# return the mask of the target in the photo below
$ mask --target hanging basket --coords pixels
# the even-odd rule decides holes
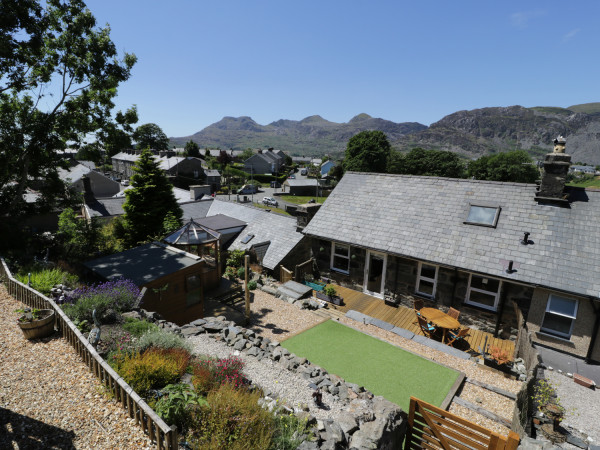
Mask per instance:
[[[54,331],[55,310],[50,309],[43,310],[40,310],[39,314],[44,318],[41,319],[33,320],[29,322],[17,322],[23,332],[26,339],[35,339],[50,336]]]

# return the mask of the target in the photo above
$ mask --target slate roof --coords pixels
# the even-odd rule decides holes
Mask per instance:
[[[301,187],[310,186],[314,187],[318,186],[318,180],[314,178],[308,178],[304,179],[287,179],[284,183],[291,187]]]
[[[248,224],[245,222],[237,219],[223,214],[219,214],[203,218],[197,220],[198,223],[203,226],[211,229],[217,231],[226,230],[231,228],[242,227],[246,226]]]
[[[181,203],[180,206],[183,211],[182,219],[185,221],[191,219],[198,219],[206,217],[210,208],[212,204],[212,198],[206,200],[202,199],[199,201],[190,201],[185,203]]]
[[[159,244],[155,242],[146,244],[132,249],[86,262],[84,265],[107,280],[122,278],[130,279],[139,287],[157,279],[198,263],[202,260],[201,257],[164,245]]]
[[[472,272],[594,297],[600,296],[600,191],[570,188],[569,208],[538,204],[534,199],[536,185],[428,177],[348,172],[303,231],[308,235],[461,269]],[[501,209],[496,228],[465,224],[470,203],[484,205],[499,205]],[[531,245],[521,245],[524,232],[530,232]],[[509,275],[505,271],[509,260],[514,261],[515,272]]]
[[[264,255],[262,265],[269,269],[274,269],[293,249],[305,237],[300,233],[296,231],[296,219],[266,211],[262,209],[246,206],[237,203],[214,200],[207,216],[214,216],[218,214],[223,214],[249,224],[244,229],[234,240],[229,248],[249,250],[254,244],[270,241],[270,245]],[[255,234],[254,238],[246,244],[240,243],[247,234]]]
[[[91,169],[82,164],[78,163],[68,169],[58,168],[58,174],[59,178],[64,181],[70,180],[71,183],[75,183],[91,171]]]
[[[85,205],[88,212],[89,217],[106,217],[123,215],[124,213],[123,205],[126,199],[125,197],[111,197],[109,198],[100,198],[96,199],[92,202]]]

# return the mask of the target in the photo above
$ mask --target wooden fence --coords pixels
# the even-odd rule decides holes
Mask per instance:
[[[156,444],[158,450],[178,449],[178,433],[176,427],[167,425],[147,404],[105,361],[54,301],[13,278],[4,260],[0,257],[0,281],[4,281],[10,295],[17,300],[33,308],[54,310],[56,319],[55,325],[61,334],[74,348],[89,368],[112,394],[117,402],[121,403],[128,413],[144,431]]]
[[[312,258],[298,265],[296,265],[295,270],[294,277],[294,281],[301,283],[305,280],[305,274],[309,273],[311,276],[313,272],[313,265],[314,259]]]
[[[408,425],[408,430],[405,441],[405,449],[441,449],[448,450],[452,449],[467,450],[471,449],[476,450],[515,450],[519,443],[519,436],[511,431],[507,437],[499,434],[430,404],[411,396]]]

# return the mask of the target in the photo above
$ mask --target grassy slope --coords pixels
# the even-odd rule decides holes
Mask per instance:
[[[308,203],[309,200],[313,199],[317,202],[319,203],[323,203],[324,202],[326,198],[325,197],[303,196],[294,196],[287,195],[283,196],[279,197],[284,201],[291,203],[298,204],[303,204]]]
[[[572,182],[567,184],[568,186],[581,187],[585,187],[583,188],[589,187],[600,188],[600,177],[596,177],[592,179],[580,182]]]
[[[588,114],[599,114],[600,112],[600,103],[596,102],[597,103],[588,103],[570,106],[568,109],[576,112]]]
[[[409,408],[409,400],[411,395],[433,404],[439,406],[446,396],[459,374],[457,372],[333,321],[327,321],[281,343],[283,347],[299,356],[303,357],[350,382],[364,386],[376,395],[380,395],[397,404],[406,412]]]

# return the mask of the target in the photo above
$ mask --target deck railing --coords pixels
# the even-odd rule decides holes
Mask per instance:
[[[17,300],[32,308],[45,309],[51,309],[55,310],[56,326],[61,334],[74,348],[89,368],[111,393],[117,402],[121,403],[128,413],[156,445],[158,450],[169,450],[178,448],[178,434],[176,426],[170,426],[151,409],[147,404],[109,365],[98,353],[56,303],[51,299],[13,278],[3,258],[0,258],[0,281],[4,282],[10,295]]]

